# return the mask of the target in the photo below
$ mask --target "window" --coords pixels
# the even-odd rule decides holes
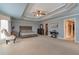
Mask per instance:
[[[2,29],[6,29],[8,32],[8,20],[0,20],[0,28]],[[2,33],[0,33],[1,40],[2,39],[4,39],[5,35]]]

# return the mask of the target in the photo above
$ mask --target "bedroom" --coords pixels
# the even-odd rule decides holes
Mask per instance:
[[[3,3],[1,4],[0,2],[0,26],[1,30],[5,28],[9,33],[10,34],[14,35],[15,37],[16,35],[16,39],[15,43],[16,44],[12,43],[12,41],[7,44],[6,44],[5,39],[3,43],[1,38],[4,38],[2,33],[1,35],[0,33],[0,42],[2,43],[0,43],[3,48],[0,47],[1,51],[0,49],[1,54],[68,54],[68,52],[70,52],[69,54],[79,54],[79,52],[77,52],[75,46],[78,47],[79,45],[76,45],[76,43],[79,43],[79,35],[78,31],[79,27],[78,28],[79,22],[78,24],[79,20],[78,21],[79,17],[79,4],[73,3],[10,3],[12,4],[7,3]],[[71,20],[75,23],[74,24],[72,27],[71,24],[67,24],[70,25],[70,29],[74,28],[73,32],[74,36],[74,37],[70,39],[73,39],[74,43],[70,40],[66,40],[65,35],[65,20]],[[51,34],[50,32],[54,30],[56,30],[58,32],[58,36],[56,38],[52,38],[53,36],[51,38]],[[8,47],[6,46],[10,47],[11,52],[6,50],[4,50]],[[72,31],[71,30],[67,32],[71,32],[69,33],[70,35]],[[71,46],[73,45],[74,47]],[[72,49],[73,47],[73,51]],[[66,42],[67,41],[69,42]],[[21,49],[23,50],[20,50]],[[64,52],[66,53],[63,53]]]

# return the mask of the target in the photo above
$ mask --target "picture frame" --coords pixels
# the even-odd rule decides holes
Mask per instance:
[[[52,28],[58,28],[58,23],[52,23],[51,27],[52,25]]]

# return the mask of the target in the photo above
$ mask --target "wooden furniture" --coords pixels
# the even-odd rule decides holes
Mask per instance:
[[[37,31],[38,34],[43,35],[44,35],[44,29],[40,28],[38,28]]]
[[[12,30],[11,35],[13,35],[18,36],[15,34],[17,33],[13,31]]]
[[[43,24],[40,24],[40,26],[37,30],[37,33],[41,35],[45,35],[44,34]]]

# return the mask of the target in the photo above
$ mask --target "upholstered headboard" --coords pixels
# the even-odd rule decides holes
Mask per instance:
[[[20,31],[20,32],[25,31],[32,31],[32,26],[21,26],[19,27]]]
[[[20,26],[20,30],[32,30],[32,26]]]

